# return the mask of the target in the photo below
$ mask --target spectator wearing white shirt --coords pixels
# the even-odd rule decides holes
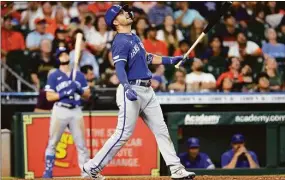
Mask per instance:
[[[177,49],[179,46],[179,42],[184,39],[184,38],[181,31],[175,27],[174,22],[174,20],[172,16],[166,16],[164,20],[164,24],[162,29],[157,31],[157,36],[155,37],[159,40],[166,42],[168,47],[168,55],[172,56],[176,48]]]
[[[28,28],[30,30],[34,30],[35,28],[35,22],[34,24],[35,19],[40,18],[44,18],[44,16],[42,8],[40,7],[40,3],[35,1],[30,1],[32,2],[28,2],[28,8],[27,10],[22,12],[21,15],[21,26],[22,24],[24,29]]]
[[[228,54],[229,57],[237,57],[241,59],[242,61],[246,59],[247,56],[261,56],[262,54],[261,48],[254,42],[252,41],[248,41],[247,38],[243,32],[239,32],[237,35],[237,44],[234,45],[230,47]]]
[[[216,82],[215,78],[212,74],[203,72],[203,63],[200,59],[196,58],[194,58],[194,60],[192,64],[192,71],[191,73],[186,75],[187,91],[190,92],[210,92],[216,89]]]

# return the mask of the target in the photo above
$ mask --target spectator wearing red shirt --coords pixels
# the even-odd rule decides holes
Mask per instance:
[[[97,16],[100,15],[104,15],[108,9],[112,6],[112,3],[110,2],[97,1],[97,2],[92,3],[88,5],[88,9],[89,11]]]
[[[49,34],[55,35],[55,32],[57,28],[64,29],[68,28],[66,27],[68,26],[64,24],[64,20],[65,16],[64,13],[64,9],[61,7],[57,7],[55,11],[55,16],[54,18],[50,18],[47,20],[48,26],[46,29],[46,33],[51,33]]]
[[[13,8],[14,4],[14,2],[5,2],[1,1],[1,15],[2,17],[6,15],[8,15],[12,16],[12,18],[18,21],[19,23],[21,19],[21,14]]]
[[[233,80],[234,84],[241,83],[243,83],[243,77],[240,73],[240,62],[239,58],[235,57],[231,57],[229,60],[229,71],[227,72],[222,73],[218,78],[216,84],[217,82],[217,87],[220,87],[222,83],[222,82],[225,78],[229,78]]]
[[[168,54],[167,44],[163,41],[158,40],[156,39],[157,33],[157,31],[155,27],[151,27],[146,30],[146,35],[147,39],[144,40],[143,43],[144,46],[146,51],[150,53],[151,53],[162,56],[167,56]]]
[[[18,50],[24,50],[25,48],[25,43],[24,38],[22,34],[13,30],[12,29],[12,23],[11,25],[12,16],[4,16],[4,21],[1,28],[1,56],[2,58],[6,56],[9,51]]]

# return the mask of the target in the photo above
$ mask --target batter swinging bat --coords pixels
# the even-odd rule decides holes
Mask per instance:
[[[224,13],[227,12],[228,8],[231,6],[232,2],[230,1],[228,1],[223,4],[218,14],[212,18],[209,19],[209,24],[207,26],[197,39],[187,52],[188,53],[184,54],[183,59],[175,65],[175,68],[179,68],[182,63],[185,62],[190,53],[196,46],[200,41],[208,32],[219,20]]]
[[[73,82],[74,81],[76,77],[76,73],[78,66],[80,55],[81,50],[81,46],[83,35],[82,33],[77,33],[76,38],[75,46],[74,63],[72,78]]]

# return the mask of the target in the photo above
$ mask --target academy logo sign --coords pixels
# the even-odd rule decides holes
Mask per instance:
[[[209,125],[218,124],[220,120],[221,116],[219,115],[207,115],[203,114],[199,115],[191,115],[187,114],[185,117],[184,122],[185,125]]]
[[[261,115],[252,114],[248,115],[239,115],[235,117],[235,122],[266,122],[264,123],[273,122],[285,122],[285,115]]]

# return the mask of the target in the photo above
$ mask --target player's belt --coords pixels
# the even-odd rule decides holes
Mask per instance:
[[[73,109],[79,106],[75,106],[70,104],[59,102],[58,102],[54,104],[57,104],[55,105],[62,107],[70,109]]]
[[[149,87],[151,86],[151,81],[149,80],[142,80],[138,79],[140,80],[131,80],[128,82],[132,85],[136,85],[140,86]]]

